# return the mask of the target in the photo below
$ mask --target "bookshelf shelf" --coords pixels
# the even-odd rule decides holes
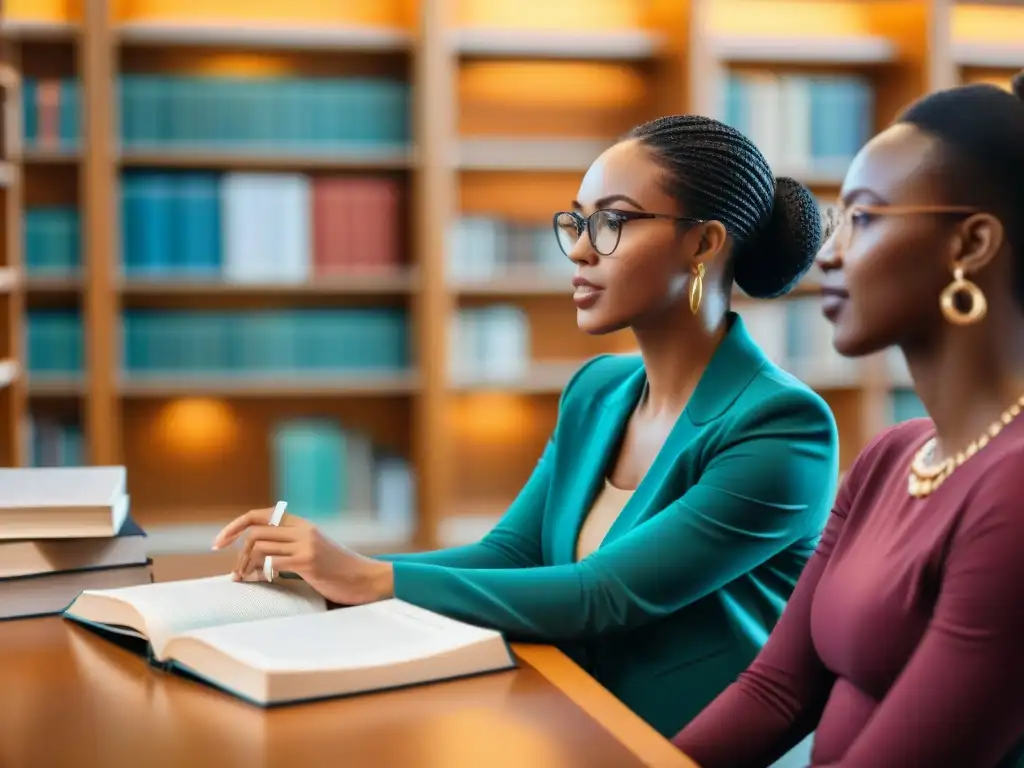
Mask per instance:
[[[4,223],[0,265],[0,383],[6,360],[26,370],[0,390],[0,459],[17,465],[30,457],[13,438],[29,416],[75,425],[88,448],[84,462],[125,463],[155,551],[204,550],[219,524],[272,496],[280,428],[299,441],[330,438],[301,433],[307,421],[325,421],[371,438],[374,450],[407,460],[415,497],[404,523],[353,512],[328,525],[344,543],[366,550],[463,544],[487,531],[530,472],[553,427],[560,390],[583,361],[601,352],[628,353],[635,343],[626,333],[592,338],[575,329],[569,264],[556,248],[549,218],[573,199],[584,170],[625,129],[657,115],[690,111],[726,118],[728,89],[757,80],[779,83],[843,80],[846,96],[826,92],[825,150],[776,152],[772,167],[832,199],[862,135],[883,128],[901,105],[929,89],[979,77],[992,80],[1024,64],[1024,50],[1010,33],[1021,7],[994,10],[943,0],[614,0],[595,17],[592,0],[567,0],[539,26],[525,22],[527,0],[409,0],[409,15],[388,4],[340,4],[321,19],[259,20],[236,3],[238,18],[217,18],[207,5],[174,7],[174,18],[147,17],[109,0],[82,0],[80,20],[52,21],[52,2],[37,17],[0,20],[3,63],[22,80],[21,94],[44,112],[36,88],[60,86],[60,113],[77,119],[55,133],[51,102],[46,137],[10,142],[20,119],[7,108],[0,176]],[[179,235],[139,238],[120,206],[140,191],[178,211],[187,196],[168,179],[217,180],[204,194],[223,208],[225,179],[257,177],[306,183],[323,266],[311,255],[303,277],[242,277],[208,232],[191,228],[209,262],[188,264],[203,280],[175,270],[188,249],[154,247]],[[121,359],[134,317],[166,315],[242,327],[252,318],[288,315],[276,339],[305,334],[304,316],[381,316],[387,344],[367,330],[368,348],[408,349],[408,359],[359,364],[385,373],[359,376],[314,368],[290,374],[277,362],[224,367],[225,374],[150,373]],[[824,395],[839,421],[844,469],[869,439],[893,419],[910,378],[893,358],[842,364],[822,351],[827,344],[810,277],[781,302],[758,302],[736,291],[736,306],[773,355]],[[45,314],[84,328],[82,373],[44,361],[30,371],[22,342]],[[230,131],[193,119],[216,98],[198,91],[220,76],[252,80],[251,120],[229,116]],[[349,210],[361,193],[344,183],[374,179],[389,184],[389,224],[371,223],[377,202],[335,221],[367,223],[369,235],[324,226],[314,200],[323,185],[327,209]],[[208,429],[224,412],[238,438],[204,461],[159,442],[181,422]],[[809,144],[812,119],[773,126],[760,113],[746,132],[766,150],[776,133]],[[461,365],[458,340],[468,316],[481,321],[482,347],[500,364]],[[357,89],[381,84],[391,105],[367,119]],[[358,115],[363,124],[324,138],[308,127],[332,122],[323,114]],[[354,248],[390,267],[372,273],[341,263]],[[812,351],[789,350],[783,329],[808,329]],[[290,125],[288,139],[269,143],[263,120]],[[137,115],[174,114],[161,128],[142,118],[122,121],[133,109]],[[328,84],[332,107],[303,89]],[[869,93],[872,115],[847,106]],[[125,84],[143,84],[124,109]],[[261,354],[261,332],[241,336]],[[149,225],[164,215],[140,206]],[[213,219],[213,203],[191,222]]]
[[[239,47],[254,50],[294,50],[379,53],[408,53],[412,46],[412,35],[408,30],[380,27],[361,26],[357,27],[272,24],[194,22],[184,21],[177,22],[160,20],[124,22],[118,26],[116,32],[117,40],[123,45],[177,46],[222,48]]]
[[[228,299],[232,297],[258,297],[274,299],[362,296],[379,297],[408,295],[416,292],[418,283],[415,270],[409,270],[401,273],[391,274],[357,274],[319,279],[315,282],[290,284],[278,282],[270,283],[229,283],[199,279],[191,280],[172,279],[164,280],[131,279],[122,281],[118,287],[122,296],[134,298],[197,297],[213,299]]]
[[[651,31],[627,30],[574,32],[521,30],[494,28],[461,28],[453,33],[455,50],[463,57],[481,59],[571,60],[644,62],[654,60],[665,47],[664,36]]]
[[[41,294],[52,293],[69,293],[81,291],[84,284],[78,275],[42,275],[33,273],[28,275],[25,283],[26,289],[30,292]]]
[[[136,374],[123,377],[118,390],[125,397],[136,398],[219,397],[244,398],[305,398],[406,397],[416,393],[419,385],[414,373],[396,375],[380,374],[370,376],[301,374],[287,377],[261,374],[249,374],[242,376],[188,375],[143,377]]]
[[[9,40],[21,43],[37,43],[64,42],[74,40],[80,32],[80,26],[77,22],[8,18],[0,19],[0,36]]]
[[[494,171],[584,171],[597,156],[613,143],[613,139],[518,138],[462,137],[457,146],[457,162],[459,170],[483,172]]]
[[[569,278],[535,273],[515,273],[503,276],[478,280],[464,279],[454,282],[450,287],[459,297],[472,298],[529,297],[551,296],[556,297],[568,297],[572,295],[573,289]]]
[[[452,377],[452,391],[465,393],[472,392],[489,392],[493,391],[509,393],[546,395],[559,393],[584,360],[558,362],[533,362],[521,376],[480,377],[469,375]]]
[[[80,378],[68,376],[50,376],[43,374],[34,374],[30,372],[28,376],[28,395],[33,398],[55,399],[77,398],[85,395],[87,390],[86,386]]]
[[[732,63],[781,64],[812,64],[841,66],[888,65],[898,61],[900,54],[898,45],[894,41],[884,37],[864,36],[827,35],[819,37],[762,37],[751,35],[719,36],[712,39],[711,47],[717,59]]]
[[[997,43],[966,41],[953,43],[953,59],[958,66],[966,67],[1014,70],[1024,66],[1024,43]]]
[[[239,514],[237,509],[191,511],[187,517],[218,521],[212,524],[196,523],[160,524],[161,520],[183,520],[183,513],[176,510],[151,511],[142,522],[149,518],[155,522],[146,526],[150,555],[185,554],[200,551],[208,551],[212,540],[225,524]],[[374,520],[360,520],[357,514],[344,513],[349,519],[323,522],[319,527],[326,537],[346,546],[365,553],[380,553],[400,551],[407,548],[413,531],[407,526],[399,524],[389,524]]]
[[[61,165],[81,162],[81,152],[77,149],[48,149],[33,147],[27,147],[22,150],[22,161],[27,165]]]
[[[411,150],[389,150],[372,147],[342,150],[326,148],[311,153],[307,147],[288,152],[280,147],[269,148],[265,151],[248,151],[229,146],[219,149],[212,148],[190,149],[165,147],[148,150],[125,149],[120,156],[120,164],[125,167],[235,170],[357,171],[407,170],[415,165],[415,153]]]

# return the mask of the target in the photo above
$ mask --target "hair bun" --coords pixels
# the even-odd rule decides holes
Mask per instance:
[[[735,262],[734,277],[736,284],[750,297],[766,299],[783,295],[793,288],[812,266],[823,240],[822,214],[818,202],[806,187],[790,177],[776,178],[776,187],[772,213],[765,227],[757,238],[742,250]]]
[[[1024,70],[1020,70],[1011,80],[1011,90],[1019,99],[1024,100]]]

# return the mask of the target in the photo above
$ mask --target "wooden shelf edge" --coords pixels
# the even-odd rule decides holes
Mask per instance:
[[[81,151],[77,148],[43,148],[32,146],[24,146],[21,151],[22,162],[28,164],[63,164],[76,163],[81,160]]]
[[[586,361],[582,359],[577,361],[534,362],[520,375],[497,376],[491,377],[470,371],[456,372],[451,376],[450,389],[457,393],[467,393],[492,391],[522,394],[557,394],[561,392],[571,377]]]
[[[82,378],[71,375],[54,375],[40,374],[29,371],[27,375],[27,387],[29,396],[35,398],[74,398],[84,396],[86,392],[86,385]]]
[[[0,36],[19,41],[40,41],[44,42],[70,40],[77,36],[80,30],[80,26],[77,22],[10,18],[0,19]]]
[[[465,27],[452,32],[453,48],[464,57],[495,59],[499,58],[584,60],[601,61],[642,61],[656,57],[664,48],[664,36],[653,31],[641,30],[601,31],[587,32]]]
[[[416,165],[415,149],[383,149],[376,147],[325,148],[314,152],[305,149],[292,152],[283,150],[279,147],[270,148],[266,151],[252,150],[240,151],[235,147],[219,149],[212,147],[183,148],[169,144],[145,149],[138,147],[126,147],[119,153],[118,162],[124,167],[184,168],[211,169],[253,169],[322,170],[363,170],[370,171],[393,170],[408,170]]]
[[[500,275],[479,279],[461,279],[450,282],[449,287],[453,294],[462,297],[534,297],[549,296],[568,297],[572,295],[571,275],[560,276],[538,270],[535,274],[523,273]]]
[[[41,295],[62,294],[73,294],[83,290],[84,282],[80,277],[69,275],[58,275],[46,276],[38,274],[28,274],[25,280],[25,288],[30,293]]]
[[[176,278],[168,279],[132,277],[119,280],[119,290],[124,296],[145,297],[176,296],[180,295],[197,296],[279,296],[283,297],[302,296],[389,295],[413,293],[417,287],[417,275],[414,269],[393,273],[314,276],[307,282],[286,283],[282,282],[231,282],[220,279],[188,279]]]
[[[161,21],[124,22],[116,27],[115,37],[121,44],[136,45],[177,45],[193,47],[217,47],[234,45],[262,49],[328,50],[333,51],[394,53],[409,51],[413,42],[413,34],[407,29],[369,26],[293,25],[272,23],[260,24],[241,24],[227,20],[220,22]]]
[[[274,399],[295,397],[316,398],[349,397],[404,397],[416,394],[419,389],[418,377],[413,374],[368,376],[346,375],[324,376],[309,375],[277,376],[255,373],[245,375],[229,376],[205,375],[163,375],[143,376],[136,374],[122,375],[118,389],[120,396],[128,398],[171,398],[191,396],[258,398]]]
[[[712,37],[711,50],[717,59],[731,63],[754,63],[799,64],[803,63],[845,65],[873,65],[890,64],[899,60],[900,54],[897,43],[885,37],[868,36],[774,37],[765,37],[754,35],[724,35]]]
[[[463,137],[458,142],[456,149],[456,163],[459,170],[470,171],[585,171],[602,152],[614,143],[615,138],[587,139],[470,137]]]
[[[952,49],[954,62],[957,66],[964,67],[1003,69],[1014,71],[1024,68],[1024,43],[1003,43],[962,41],[953,43]]]
[[[352,518],[329,521],[315,521],[317,526],[327,537],[356,551],[378,553],[407,550],[410,545],[412,531],[407,526],[382,522],[377,520]],[[218,516],[221,520],[211,523],[194,523],[142,525],[147,535],[147,551],[150,556],[159,555],[191,554],[210,551],[212,541],[221,528],[235,516],[242,514],[248,510],[240,509],[231,511],[226,510]],[[146,518],[158,518],[160,514],[146,514]]]

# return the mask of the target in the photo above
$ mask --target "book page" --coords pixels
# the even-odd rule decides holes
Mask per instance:
[[[188,632],[187,636],[213,647],[251,667],[269,672],[284,671],[336,670],[394,664],[435,655],[486,639],[500,637],[499,633],[467,625],[393,599],[360,606],[336,609],[316,615],[260,621],[244,625],[219,626]]]
[[[158,583],[103,591],[101,595],[123,601],[136,609],[144,617],[149,641],[157,658],[163,660],[163,648],[172,636],[192,630],[248,622],[277,617],[285,617],[326,611],[326,601],[302,580],[280,580],[271,584],[259,582],[234,582],[229,575],[206,578]]]

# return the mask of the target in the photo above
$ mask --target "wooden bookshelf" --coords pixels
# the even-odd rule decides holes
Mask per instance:
[[[23,444],[20,438],[21,416],[25,410],[25,382],[23,373],[21,336],[24,311],[24,288],[21,278],[21,235],[20,220],[23,191],[23,177],[21,161],[20,122],[20,81],[17,51],[0,29],[0,463],[18,466],[24,461]]]
[[[966,81],[1008,82],[1012,69],[1023,64],[1024,6],[940,0],[568,0],[555,6],[535,0],[393,0],[386,2],[179,0],[83,0],[72,7],[58,0],[17,0],[0,22],[4,62],[17,77],[76,77],[91,108],[81,115],[82,140],[75,146],[21,146],[17,87],[5,87],[4,152],[0,161],[3,230],[0,281],[0,461],[13,466],[30,461],[20,428],[30,410],[81,419],[89,462],[127,464],[135,513],[161,552],[203,547],[218,524],[249,507],[272,503],[268,434],[281,416],[321,414],[355,425],[412,461],[416,478],[418,523],[411,529],[358,517],[332,525],[332,535],[367,550],[450,544],[480,536],[522,486],[551,432],[561,387],[589,355],[633,349],[628,333],[596,339],[577,332],[566,278],[530,267],[479,276],[451,276],[452,229],[460,216],[488,216],[541,230],[573,196],[582,172],[623,130],[659,114],[692,111],[719,116],[730,73],[859,74],[872,84],[875,131],[883,128],[904,103],[930,90]],[[393,174],[407,186],[405,267],[387,274],[321,279],[300,284],[123,278],[120,269],[119,181],[124,170],[137,169]],[[325,151],[303,146],[267,152],[236,146],[123,146],[117,139],[116,78],[125,73],[227,72],[393,73],[412,83],[412,142],[408,149]],[[369,377],[124,375],[120,367],[121,311],[136,309],[243,310],[352,306],[406,306],[414,342],[414,370]],[[844,468],[870,437],[891,422],[891,393],[907,384],[906,373],[887,355],[839,371],[808,364],[793,369],[826,396],[840,424]],[[451,327],[456,312],[498,305],[515,306],[529,325],[530,361],[518,374],[494,378],[452,373]],[[25,312],[36,307],[81,309],[86,349],[83,377],[23,375]],[[21,229],[24,210],[41,204],[78,207],[84,268],[75,274],[24,274]],[[797,175],[824,199],[835,198],[844,170],[778,167],[776,173]],[[813,295],[809,284],[784,301]],[[737,293],[739,312],[754,304]]]

